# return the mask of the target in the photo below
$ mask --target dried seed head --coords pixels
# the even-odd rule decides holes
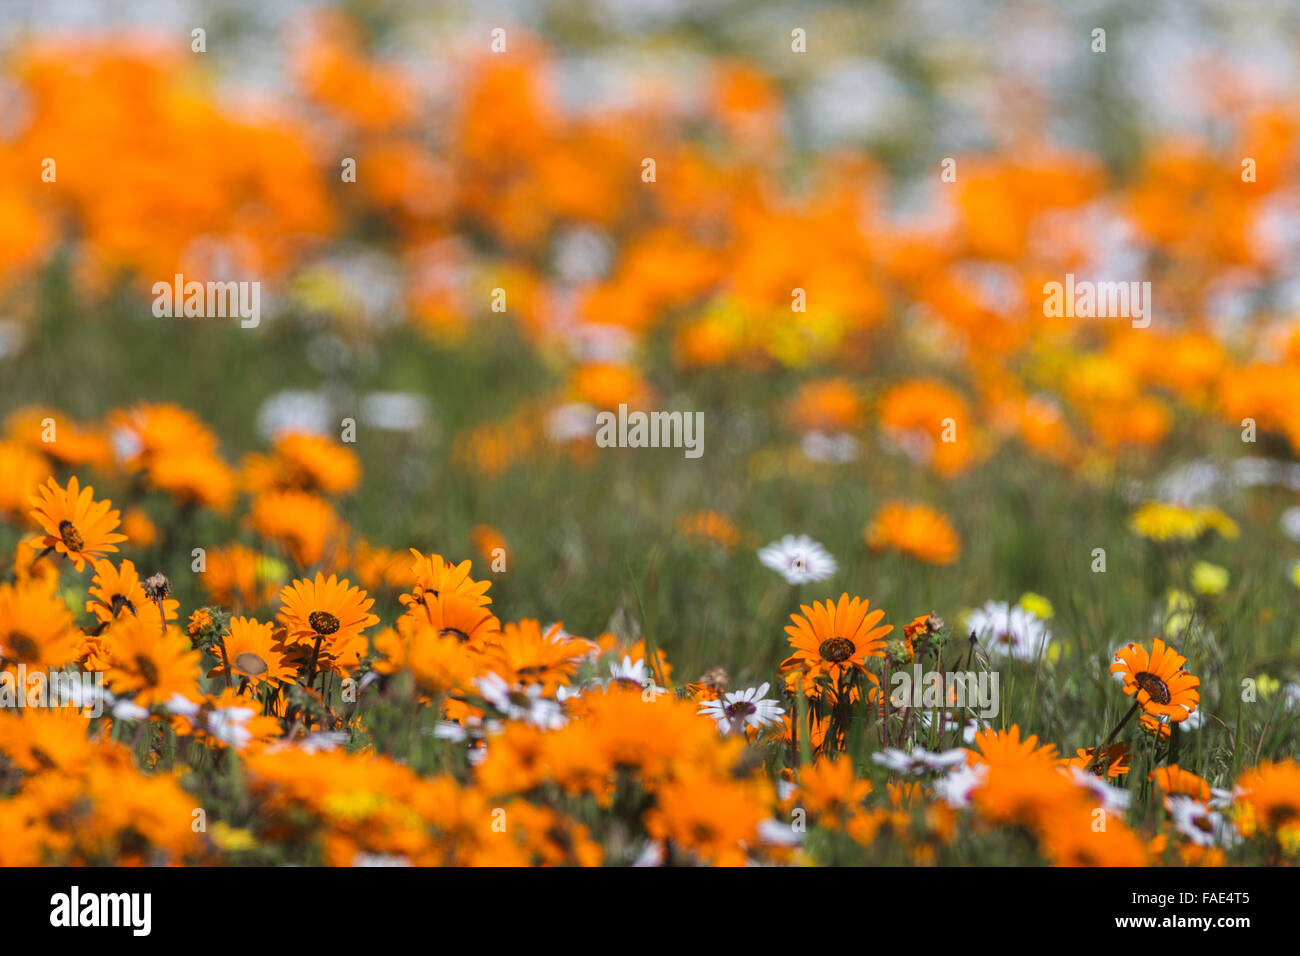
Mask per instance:
[[[147,596],[152,600],[159,601],[170,595],[171,591],[169,579],[162,573],[158,572],[146,579],[143,583],[143,587]]]

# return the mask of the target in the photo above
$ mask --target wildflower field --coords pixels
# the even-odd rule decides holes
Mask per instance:
[[[79,23],[80,4],[18,5],[0,34],[0,865],[656,866],[745,865],[1289,866],[1300,860],[1300,487],[1300,12],[1283,4],[1092,4],[1073,12],[1041,3],[556,3],[522,4],[181,5],[169,15]]]

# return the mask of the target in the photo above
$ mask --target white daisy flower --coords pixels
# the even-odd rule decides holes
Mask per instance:
[[[828,463],[842,464],[855,460],[860,454],[860,443],[852,435],[842,432],[828,434],[820,431],[811,431],[803,434],[801,441],[802,452],[809,460],[820,463]]]
[[[120,699],[113,704],[111,712],[114,718],[121,721],[138,721],[147,718],[149,713],[148,709],[140,706],[127,699]]]
[[[765,699],[770,686],[766,681],[758,687],[727,693],[720,699],[703,702],[699,710],[699,714],[706,715],[715,721],[721,734],[743,733],[746,727],[760,728],[777,722],[784,711],[775,700]]]
[[[199,705],[185,696],[178,693],[172,695],[166,703],[165,707],[170,713],[188,718],[192,718],[199,712]]]
[[[974,632],[977,639],[991,656],[1008,656],[1020,660],[1037,660],[1051,641],[1051,634],[1043,620],[1019,605],[1011,606],[1006,602],[988,601],[980,608],[970,611],[965,619],[965,630]]]
[[[773,819],[767,819],[760,822],[757,827],[758,836],[765,843],[782,846],[794,846],[800,844],[804,838],[804,834],[795,830],[792,825]]]
[[[1221,813],[1210,809],[1195,799],[1184,795],[1168,797],[1168,807],[1172,816],[1175,829],[1199,846],[1230,846],[1237,842],[1238,837],[1234,827],[1226,821]]]
[[[904,750],[889,748],[872,754],[872,761],[899,773],[920,774],[931,771],[943,770],[963,764],[967,757],[966,750],[959,748],[935,754],[917,746],[910,753]]]
[[[1095,795],[1099,803],[1109,812],[1123,812],[1127,809],[1131,801],[1131,794],[1126,790],[1115,787],[1107,783],[1098,776],[1075,766],[1068,767],[1071,776],[1076,784],[1089,790]]]
[[[819,582],[828,578],[837,571],[837,563],[833,556],[821,545],[806,535],[786,535],[780,541],[770,544],[758,551],[758,557],[763,565],[781,574],[789,584],[796,585]]]
[[[1211,797],[1206,805],[1213,809],[1223,809],[1230,806],[1234,802],[1235,796],[1233,791],[1220,788],[1215,788],[1211,787]]]
[[[460,743],[465,742],[469,735],[465,727],[456,721],[441,721],[432,729],[432,734],[435,738]]]
[[[567,723],[560,705],[556,701],[542,696],[542,685],[535,684],[522,688],[513,688],[502,678],[492,671],[476,681],[476,685],[483,696],[493,707],[509,719],[522,721],[541,729],[557,729]]]
[[[1292,541],[1300,542],[1300,506],[1293,506],[1286,509],[1280,517],[1280,523],[1284,534]]]
[[[300,749],[310,753],[329,751],[335,750],[347,741],[349,735],[345,732],[331,731],[321,731],[308,734],[296,742],[296,746]]]
[[[357,853],[353,858],[351,865],[355,867],[409,867],[413,864],[407,857],[400,855]]]
[[[980,764],[973,767],[966,764],[937,779],[933,785],[934,794],[954,808],[963,808],[969,805],[971,793],[983,784],[987,776],[987,765]]]
[[[254,715],[254,709],[243,707],[225,707],[214,709],[208,714],[206,724],[208,733],[238,750],[243,749],[253,738],[252,732],[244,726]]]
[[[979,719],[973,716],[963,716],[959,710],[947,710],[944,716],[942,726],[945,732],[950,731],[958,725],[962,725],[962,734],[963,742],[969,745],[973,743],[975,737],[982,728]],[[935,725],[936,719],[929,710],[919,710],[915,712],[925,730]]]
[[[653,672],[647,661],[643,658],[633,661],[629,655],[624,655],[621,661],[615,661],[610,664],[610,677],[607,681],[599,682],[606,690],[612,685],[622,685],[629,688],[651,691],[655,698],[667,692],[666,688],[659,687],[655,682]]]
[[[557,702],[562,704],[569,699],[580,697],[582,696],[582,688],[573,686],[563,685],[559,685],[556,689],[555,695]]]
[[[95,673],[97,682],[88,686],[79,679],[65,682],[61,680],[51,684],[51,689],[57,696],[55,702],[60,706],[70,706],[86,710],[95,710],[101,712],[103,704],[109,702],[109,692],[101,686],[102,674]]]
[[[645,842],[640,853],[632,865],[636,867],[654,867],[663,866],[665,859],[665,849],[662,843],[653,840]]]
[[[1191,731],[1199,729],[1202,725],[1203,721],[1203,714],[1201,709],[1198,707],[1189,712],[1188,716],[1184,720],[1177,723],[1177,727],[1183,731]]]

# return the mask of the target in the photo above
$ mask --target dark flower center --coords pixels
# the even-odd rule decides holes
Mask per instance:
[[[840,663],[852,657],[856,650],[855,644],[849,639],[842,637],[833,637],[821,643],[819,647],[819,655],[825,660],[835,663]]]
[[[734,719],[746,717],[757,712],[757,708],[751,701],[737,701],[725,707],[725,712],[728,717]]]
[[[1170,692],[1166,683],[1155,674],[1148,672],[1141,672],[1135,675],[1134,680],[1138,687],[1149,695],[1151,699],[1160,704],[1168,704],[1171,698]]]
[[[136,655],[135,659],[135,663],[140,673],[149,685],[157,685],[159,676],[157,668],[155,664],[151,659],[144,655]]]
[[[111,599],[111,608],[113,616],[116,617],[124,609],[130,610],[133,616],[138,616],[136,609],[128,597],[122,594],[114,594]]]
[[[251,652],[243,652],[236,656],[234,663],[236,667],[250,676],[260,676],[268,671],[268,666],[264,659]]]
[[[441,630],[440,637],[454,637],[462,643],[469,641],[469,635],[460,629],[448,627]]]
[[[70,551],[80,551],[84,548],[85,544],[83,537],[73,523],[69,520],[64,519],[59,525],[59,531],[62,542]]]
[[[330,612],[318,610],[310,613],[308,619],[309,624],[318,635],[325,636],[336,633],[340,627],[340,620]]]
[[[18,660],[36,660],[39,655],[39,648],[35,640],[22,632],[12,632],[4,642],[12,655]]]

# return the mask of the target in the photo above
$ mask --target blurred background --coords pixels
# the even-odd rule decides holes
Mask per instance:
[[[506,616],[563,620],[574,633],[651,628],[686,674],[715,664],[770,675],[790,590],[754,558],[754,549],[787,532],[812,533],[841,561],[825,592],[869,593],[894,619],[1036,589],[1056,595],[1069,631],[1118,636],[1170,582],[1157,573],[1097,583],[1076,540],[1104,541],[1121,567],[1141,568],[1141,544],[1123,530],[1131,506],[1147,493],[1189,502],[1238,494],[1228,462],[1242,455],[1286,465],[1300,442],[1300,229],[1297,4],[1282,2],[755,2],[660,0],[419,3],[88,2],[4,0],[0,4],[0,406],[6,510],[20,517],[32,454],[142,512],[158,530],[137,563],[168,568],[187,598],[213,597],[178,573],[193,548],[245,543],[288,561],[244,515],[259,496],[255,459],[287,432],[341,438],[351,419],[364,480],[329,504],[348,529],[348,568],[391,598],[407,545],[485,564],[483,542],[506,542],[510,568],[494,577],[493,594]],[[1295,504],[1289,471],[1232,505],[1257,517],[1233,570],[1236,600],[1294,602],[1277,562],[1297,549],[1278,517]],[[179,406],[210,428],[217,445],[184,482],[138,473],[119,415],[140,407]],[[594,414],[619,404],[705,413],[704,456],[695,462],[672,450],[596,450]],[[1042,285],[1065,275],[1153,282],[1153,328],[1042,315]],[[963,540],[954,566],[865,547],[862,529],[883,502],[921,500],[948,515]],[[154,316],[151,287],[174,276],[262,283],[262,324]],[[48,415],[85,442],[74,452],[45,448],[33,436]],[[1261,647],[1291,637],[1273,618],[1258,622]],[[1245,416],[1259,422],[1259,443],[1242,449]],[[951,419],[959,437],[949,448],[938,434]]]

